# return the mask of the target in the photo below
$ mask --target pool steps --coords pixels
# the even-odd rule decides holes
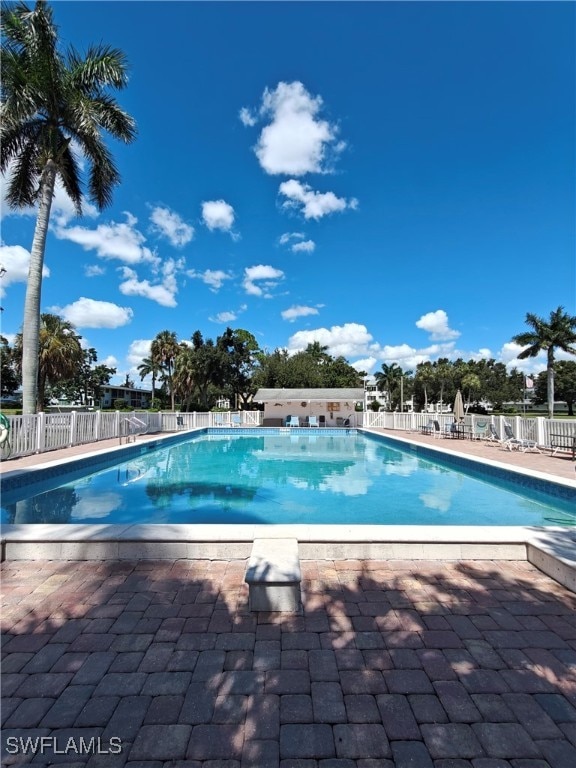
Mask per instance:
[[[300,588],[301,574],[297,539],[254,539],[244,581],[249,585],[249,611],[286,612],[297,612],[301,604]]]

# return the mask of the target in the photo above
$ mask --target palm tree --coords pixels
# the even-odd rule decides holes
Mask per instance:
[[[179,395],[179,401],[183,406],[183,410],[189,410],[190,404],[193,400],[196,387],[196,377],[195,354],[196,350],[187,346],[182,346],[178,354],[175,359],[174,366],[173,382],[174,390]]]
[[[31,11],[24,2],[1,7],[3,38],[1,61],[1,131],[0,172],[10,174],[6,200],[12,209],[38,205],[26,292],[22,335],[23,413],[33,413],[37,403],[39,334],[42,274],[50,212],[57,178],[73,202],[79,216],[82,211],[82,194],[81,175],[76,153],[80,152],[88,161],[87,197],[101,210],[111,203],[113,187],[121,180],[112,157],[103,140],[103,131],[127,143],[135,139],[135,122],[109,94],[109,88],[122,89],[127,83],[127,65],[123,52],[101,44],[91,47],[84,58],[72,47],[61,52],[51,9],[43,0],[38,0]]]
[[[465,414],[467,415],[471,404],[472,394],[474,392],[479,392],[481,388],[481,381],[478,375],[470,371],[463,375],[461,381],[461,388],[467,392],[465,410]]]
[[[156,381],[161,371],[160,366],[157,360],[156,360],[152,356],[143,358],[141,364],[137,367],[141,380],[150,375],[152,376],[151,399],[153,405],[155,398],[155,387]]]
[[[175,410],[175,394],[172,380],[174,367],[174,361],[180,349],[180,344],[178,343],[176,333],[166,330],[157,334],[151,345],[151,358],[159,365],[160,369],[165,371],[165,378],[167,382],[170,393],[172,410]]]
[[[84,360],[84,353],[81,347],[80,340],[73,325],[59,316],[47,313],[40,316],[37,396],[36,411],[42,411],[44,407],[44,401],[47,384],[54,385],[61,381],[74,376]],[[16,335],[15,346],[15,352],[23,363],[23,334]]]
[[[416,382],[422,387],[424,395],[424,412],[428,414],[428,390],[429,386],[433,385],[435,378],[435,373],[431,362],[427,361],[426,362],[417,364],[416,375]]]
[[[541,351],[545,351],[547,356],[547,396],[549,417],[553,419],[554,409],[554,371],[555,351],[561,350],[570,354],[576,354],[576,316],[571,316],[561,306],[551,312],[549,321],[532,313],[527,313],[525,321],[533,330],[518,334],[511,341],[523,346],[528,346],[518,356],[519,360],[537,356]]]
[[[385,363],[381,365],[383,371],[375,372],[375,378],[379,392],[387,392],[388,397],[389,407],[392,408],[393,393],[398,386],[402,377],[402,369],[396,363],[392,363],[389,365]]]

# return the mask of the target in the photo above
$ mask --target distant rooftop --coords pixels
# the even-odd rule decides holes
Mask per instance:
[[[364,400],[364,388],[261,388],[256,393],[254,397],[254,401],[259,402],[266,402],[298,400],[317,401],[337,401]]]

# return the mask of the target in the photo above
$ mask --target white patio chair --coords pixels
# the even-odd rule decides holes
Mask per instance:
[[[541,453],[536,441],[522,438],[516,438],[513,432],[511,425],[505,423],[504,430],[506,437],[502,445],[510,450],[515,449],[524,452],[531,452]]]

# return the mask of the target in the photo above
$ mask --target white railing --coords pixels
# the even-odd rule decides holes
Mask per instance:
[[[180,413],[176,412],[76,412],[64,413],[41,413],[34,415],[8,416],[10,423],[9,440],[11,457],[17,457],[115,438],[126,437],[126,434],[171,432],[210,427],[254,427],[262,424],[263,412],[257,411]],[[468,434],[481,434],[487,422],[493,424],[499,436],[504,438],[504,424],[510,424],[516,438],[535,440],[540,447],[550,448],[552,443],[568,442],[576,436],[576,419],[558,419],[550,420],[544,417],[528,418],[520,416],[492,416],[469,414],[463,419]],[[350,425],[413,432],[418,432],[432,420],[439,421],[441,431],[445,431],[453,421],[453,414],[440,414],[380,412],[367,411],[362,413],[355,413]],[[126,430],[126,421],[131,422],[131,430]],[[4,447],[3,456],[8,455]]]
[[[10,423],[8,445],[3,446],[2,456],[13,458],[115,438],[122,439],[136,434],[168,432],[218,426],[259,426],[262,421],[262,413],[258,411],[178,413],[172,412],[101,412],[72,412],[63,413],[41,413],[33,415],[8,416]]]
[[[491,423],[500,437],[504,437],[504,425],[509,423],[515,436],[519,439],[534,440],[541,447],[550,448],[552,442],[560,436],[568,440],[576,437],[576,419],[549,419],[544,417],[528,418],[520,416],[470,414],[464,417],[464,425],[467,432],[471,434],[478,434],[482,432],[482,424]],[[363,413],[363,426],[367,428],[378,428],[405,431],[419,431],[431,421],[438,421],[442,432],[449,428],[454,419],[453,414],[441,414],[443,415],[416,413],[404,414],[388,412],[374,412],[368,411]]]

